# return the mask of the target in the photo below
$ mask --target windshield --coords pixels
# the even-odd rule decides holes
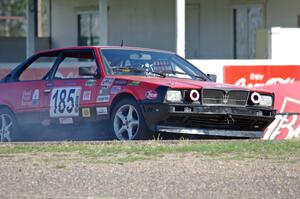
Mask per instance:
[[[174,54],[160,52],[146,51],[137,50],[117,49],[102,49],[101,53],[106,69],[107,74],[114,75],[126,75],[149,76],[168,77],[183,78],[192,79],[209,80],[207,76],[198,69],[185,60],[178,56]]]

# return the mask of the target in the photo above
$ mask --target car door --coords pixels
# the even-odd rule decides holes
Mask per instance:
[[[10,102],[14,108],[18,121],[22,124],[43,123],[43,121],[48,119],[45,100],[44,102],[44,94],[46,82],[44,79],[51,70],[55,62],[57,57],[55,53],[47,54],[49,53],[41,53],[43,54],[38,54],[29,59],[16,73],[15,77],[16,81],[7,85],[7,92],[8,96],[11,96]]]
[[[51,121],[61,124],[70,124],[85,120],[91,120],[95,119],[95,105],[100,83],[99,68],[95,58],[95,55],[92,49],[88,49],[84,50],[67,50],[62,52],[55,70],[51,76],[51,81],[48,82],[47,89],[48,94],[46,97],[48,100],[48,110]]]

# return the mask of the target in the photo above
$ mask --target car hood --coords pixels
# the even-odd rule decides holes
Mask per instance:
[[[150,84],[154,84],[160,86],[166,86],[175,89],[193,89],[210,88],[229,89],[250,90],[250,89],[246,87],[242,87],[229,84],[225,84],[212,82],[208,82],[204,81],[187,79],[175,78],[166,77],[166,78],[151,77],[133,76],[125,76],[127,77],[121,76],[112,76],[113,78],[124,79],[132,81],[138,81],[142,83]]]

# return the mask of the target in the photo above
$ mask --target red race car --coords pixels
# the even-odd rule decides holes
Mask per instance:
[[[276,111],[273,109],[274,99],[273,93],[230,85],[215,83],[215,76],[205,74],[184,59],[171,52],[147,49],[124,47],[93,47],[72,47],[39,52],[26,60],[9,73],[0,83],[0,129],[1,141],[13,141],[19,128],[23,125],[41,124],[42,126],[80,124],[90,122],[106,122],[110,127],[111,133],[119,140],[147,139],[152,137],[156,133],[166,132],[171,133],[239,137],[261,137],[264,130],[274,119]]]

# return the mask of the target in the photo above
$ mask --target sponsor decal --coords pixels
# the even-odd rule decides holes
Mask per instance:
[[[114,85],[125,86],[128,84],[128,80],[121,79],[117,79],[114,81]]]
[[[85,84],[85,86],[95,86],[96,84],[96,80],[87,80]]]
[[[104,78],[101,83],[101,86],[111,86],[114,80],[114,78]]]
[[[108,114],[108,110],[107,107],[96,107],[97,116],[98,115],[107,115]]]
[[[35,90],[34,91],[32,97],[32,104],[34,105],[38,105],[39,97],[39,90],[37,89]]]
[[[128,84],[130,86],[139,86],[140,84],[140,82],[138,81],[133,81]]]
[[[22,94],[22,98],[21,105],[24,106],[28,106],[32,105],[32,91],[30,90],[24,90]]]
[[[111,89],[111,94],[118,94],[122,89],[122,87],[120,86],[113,86]]]
[[[100,95],[109,95],[109,87],[107,86],[102,86],[99,92]]]
[[[74,86],[78,84],[77,82],[73,82],[67,81],[68,82],[63,82],[64,85],[73,85]]]
[[[90,101],[91,99],[91,91],[90,90],[88,91],[84,91],[83,94],[82,100],[85,101]]]
[[[146,98],[152,100],[156,99],[158,96],[157,92],[153,90],[149,90],[151,91],[147,91],[145,95]]]
[[[73,124],[73,118],[59,118],[59,123],[62,124]]]
[[[85,117],[91,117],[91,115],[90,108],[82,108],[82,116]]]
[[[53,85],[53,83],[51,83],[47,82],[45,86],[48,87],[52,87]]]
[[[267,128],[263,137],[263,139],[268,140],[281,140],[286,139],[299,138],[300,136],[300,115],[298,114],[293,114],[293,111],[298,110],[299,110],[300,106],[300,100],[288,97],[285,97],[280,112],[276,117],[276,118],[271,125]]]
[[[97,101],[95,102],[100,103],[109,102],[110,100],[110,96],[108,95],[104,96],[99,96],[97,97]]]

